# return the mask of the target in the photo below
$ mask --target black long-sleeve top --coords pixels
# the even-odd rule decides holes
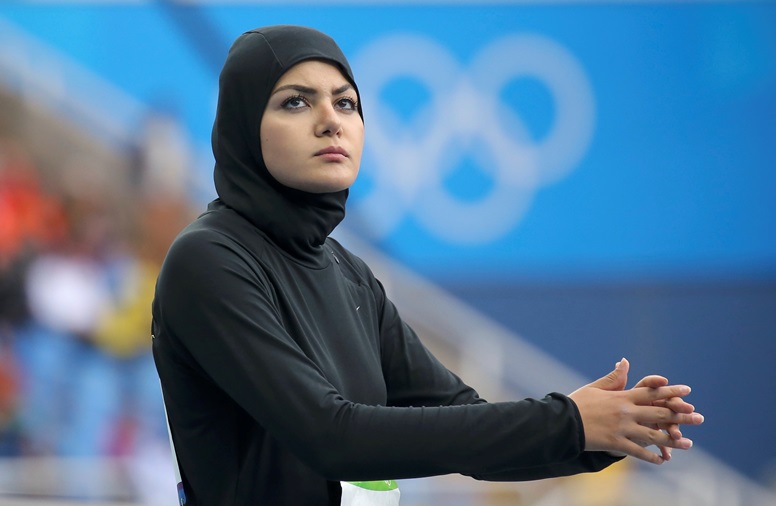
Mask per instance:
[[[170,251],[159,280],[154,308],[153,347],[189,505],[338,504],[336,482],[340,480],[398,479],[460,472],[484,479],[525,480],[599,470],[615,460],[600,454],[584,452],[584,432],[575,404],[564,395],[552,394],[541,400],[488,403],[438,362],[401,318],[381,286],[364,263],[331,238],[324,244],[325,260],[314,268],[294,261],[234,211],[216,201],[209,212],[185,230]]]

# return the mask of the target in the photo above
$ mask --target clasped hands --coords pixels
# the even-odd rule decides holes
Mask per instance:
[[[698,425],[703,423],[704,417],[695,411],[695,407],[682,399],[690,393],[690,387],[682,385],[668,385],[668,380],[662,376],[650,375],[639,381],[632,389],[625,390],[630,362],[623,358],[611,373],[573,392],[569,397],[576,403],[582,419],[585,435],[585,451],[606,451],[616,456],[629,455],[654,464],[660,464],[671,459],[671,448],[688,449],[692,446],[692,441],[681,434],[680,425]],[[657,446],[661,453],[656,453],[646,448],[653,445]]]

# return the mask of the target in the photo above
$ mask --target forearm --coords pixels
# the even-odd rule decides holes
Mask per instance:
[[[409,478],[451,473],[478,475],[505,473],[515,469],[548,467],[577,459],[582,452],[578,423],[566,397],[554,394],[542,400],[529,399],[517,402],[422,408],[391,408],[355,405],[341,410],[336,421],[324,425],[334,433],[320,432],[309,447],[315,449],[311,464],[329,479],[364,480],[390,478]]]
[[[566,462],[534,467],[514,469],[496,473],[471,475],[474,479],[485,481],[526,481],[558,477],[567,476],[581,473],[598,472],[623,459],[625,457],[614,457],[605,452],[583,452],[576,458]]]

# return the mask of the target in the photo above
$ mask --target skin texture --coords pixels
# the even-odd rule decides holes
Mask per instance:
[[[267,168],[272,176],[283,185],[299,190],[314,193],[334,192],[349,188],[355,180],[359,170],[364,138],[364,124],[357,110],[357,94],[348,81],[335,66],[321,61],[309,60],[293,66],[277,82],[263,115],[260,129],[261,147]],[[328,148],[338,148],[342,153],[321,153]]]
[[[682,385],[669,385],[666,378],[654,375],[645,377],[629,390],[625,390],[629,366],[627,359],[622,359],[611,373],[581,388],[568,396],[576,403],[580,412],[585,430],[586,450],[608,451],[616,455],[629,455],[654,464],[661,464],[671,458],[671,448],[688,449],[692,446],[692,441],[682,436],[679,425],[698,425],[704,422],[703,415],[694,412],[695,407],[681,399],[690,393],[690,387]],[[659,449],[660,455],[647,448],[653,445]]]

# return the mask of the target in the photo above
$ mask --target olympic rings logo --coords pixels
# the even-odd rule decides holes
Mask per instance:
[[[369,224],[367,231],[378,238],[388,236],[409,213],[429,232],[448,242],[462,244],[482,244],[498,239],[514,228],[529,207],[537,190],[561,179],[573,170],[587,149],[593,135],[595,108],[591,86],[582,67],[572,54],[558,43],[540,35],[509,35],[495,41],[479,52],[467,68],[462,68],[447,48],[425,37],[416,35],[393,35],[378,40],[361,51],[353,61],[367,117],[366,142],[363,166],[371,183],[363,194],[357,195],[351,205],[359,217]],[[526,125],[510,106],[503,103],[499,96],[508,84],[523,78],[529,78],[542,83],[553,99],[554,119],[548,132],[540,139],[533,139]],[[404,122],[391,105],[379,101],[380,91],[395,79],[416,79],[432,96],[409,123]],[[468,157],[492,184],[487,194],[473,201],[458,198],[445,188],[444,180],[463,158]]]

